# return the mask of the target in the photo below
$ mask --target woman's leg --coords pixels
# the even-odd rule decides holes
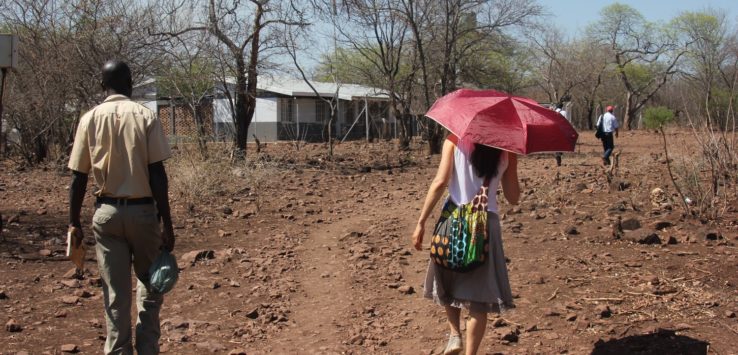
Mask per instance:
[[[460,308],[449,306],[445,306],[445,309],[447,317],[447,321],[449,325],[450,329],[451,336],[457,335],[458,337],[460,334],[460,316],[461,312]]]
[[[487,313],[470,312],[470,318],[467,322],[466,337],[466,355],[475,355],[478,350],[485,333],[487,320]]]

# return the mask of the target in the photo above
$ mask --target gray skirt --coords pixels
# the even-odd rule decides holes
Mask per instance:
[[[501,236],[501,228],[499,218],[496,213],[488,212],[489,256],[485,264],[473,270],[462,273],[451,271],[437,265],[431,259],[429,262],[424,285],[424,297],[432,300],[439,305],[466,309],[475,313],[498,313],[506,309],[514,307],[510,285],[507,272]]]

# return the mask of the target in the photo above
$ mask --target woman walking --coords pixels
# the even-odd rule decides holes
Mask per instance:
[[[466,344],[466,355],[476,354],[485,333],[488,313],[498,313],[504,309],[514,307],[507,273],[502,245],[500,222],[497,212],[496,193],[500,184],[507,202],[517,204],[520,193],[517,172],[517,155],[505,151],[469,141],[460,141],[455,135],[450,135],[444,143],[441,159],[437,173],[430,186],[415,230],[412,237],[414,246],[417,250],[422,250],[426,222],[437,202],[448,187],[450,201],[458,205],[470,203],[483,186],[488,186],[487,221],[489,244],[488,253],[483,264],[467,272],[456,272],[447,269],[430,260],[426,276],[424,296],[445,308],[450,334],[444,354],[460,354]],[[460,318],[462,307],[471,314],[466,329],[466,340],[462,342],[460,331]]]

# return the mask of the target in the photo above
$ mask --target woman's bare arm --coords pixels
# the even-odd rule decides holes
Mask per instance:
[[[453,156],[455,145],[450,139],[446,139],[443,147],[440,164],[435,177],[432,181],[425,199],[417,225],[412,238],[414,247],[418,250],[422,250],[422,245],[426,222],[436,204],[443,194],[448,184],[452,172],[453,162]]]
[[[514,205],[518,203],[520,195],[520,190],[517,171],[517,154],[507,152],[508,158],[508,164],[507,168],[503,174],[501,183],[503,191],[505,197],[508,202]]]

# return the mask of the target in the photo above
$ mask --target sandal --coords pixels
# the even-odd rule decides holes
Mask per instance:
[[[450,335],[447,346],[446,347],[443,354],[446,355],[455,355],[460,353],[463,349],[462,343],[460,335],[456,334],[457,335]]]

